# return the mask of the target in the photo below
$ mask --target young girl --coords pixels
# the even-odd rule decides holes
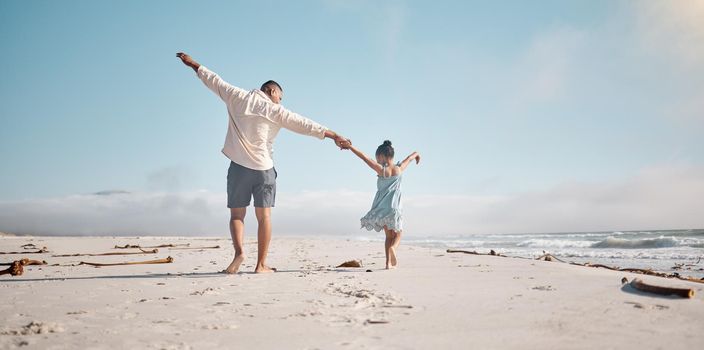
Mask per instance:
[[[399,163],[393,164],[394,150],[390,141],[386,140],[376,150],[376,161],[348,143],[343,145],[344,149],[349,149],[377,173],[377,192],[372,204],[372,208],[361,220],[361,227],[379,232],[383,229],[386,235],[385,245],[386,263],[386,270],[397,267],[396,247],[400,244],[402,229],[401,188],[401,174],[414,158],[418,165],[421,156],[415,151]]]

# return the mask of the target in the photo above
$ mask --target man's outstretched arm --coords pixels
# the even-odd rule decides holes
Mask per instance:
[[[239,93],[241,95],[246,92],[226,82],[215,73],[211,71],[204,66],[195,61],[192,57],[185,53],[181,52],[176,54],[186,66],[191,67],[197,74],[200,79],[207,87],[221,98],[224,102],[229,103],[234,96]]]
[[[315,137],[320,139],[329,138],[333,140],[338,147],[342,148],[342,143],[347,142],[351,143],[350,140],[323,126],[312,120],[302,116],[285,108],[279,104],[269,104],[266,109],[265,114],[266,118],[282,127],[297,133]]]
[[[192,57],[185,53],[181,52],[180,52],[175,55],[179,58],[180,58],[185,65],[191,67],[197,73],[200,66],[200,64],[199,63],[192,59]]]

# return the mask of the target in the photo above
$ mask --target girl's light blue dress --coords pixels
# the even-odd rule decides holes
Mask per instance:
[[[361,227],[369,230],[373,230],[380,232],[385,226],[389,229],[396,231],[402,231],[402,225],[401,188],[401,174],[396,176],[378,176],[377,183],[377,192],[373,201],[371,210],[365,216],[361,218]],[[386,167],[384,167],[383,174],[386,174]]]

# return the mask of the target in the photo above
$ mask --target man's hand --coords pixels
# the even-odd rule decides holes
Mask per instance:
[[[348,149],[349,149],[352,144],[351,140],[344,137],[340,135],[338,135],[334,138],[335,142],[335,145],[341,149],[341,150]]]
[[[339,144],[336,140],[336,145],[342,149],[343,150],[348,150],[351,148],[352,144],[352,142],[348,139],[344,140],[339,142]]]
[[[180,52],[175,55],[179,58],[180,58],[185,65],[190,67],[195,71],[197,72],[200,65],[199,63],[192,59],[192,57],[185,53],[181,52]]]
[[[324,137],[329,138],[334,140],[336,146],[341,148],[339,149],[345,149],[349,148],[350,145],[351,147],[351,140],[348,139],[342,136],[331,130],[326,130],[324,136]]]

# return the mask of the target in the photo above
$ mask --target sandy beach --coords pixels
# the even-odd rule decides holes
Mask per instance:
[[[71,349],[81,348],[102,349],[126,348],[171,349],[244,348],[269,349],[506,349],[529,348],[564,349],[691,349],[700,346],[700,337],[704,324],[704,284],[542,261],[447,253],[443,250],[401,245],[398,252],[400,268],[384,271],[383,244],[342,238],[273,238],[269,262],[280,272],[260,275],[251,273],[256,255],[256,241],[247,240],[248,258],[238,275],[217,274],[231,260],[230,238],[22,237],[7,236],[0,239],[0,252],[32,251],[21,246],[32,243],[36,248],[47,247],[49,253],[0,255],[0,263],[26,258],[48,261],[48,266],[25,266],[23,276],[1,275],[0,286],[4,302],[0,306],[0,348]],[[621,285],[621,278],[638,277],[651,284],[694,288],[696,295],[691,299],[650,295]],[[118,256],[51,257],[59,254],[133,252],[137,249],[117,249],[113,246],[129,244],[147,247],[165,244],[186,245],[190,248],[221,246],[213,249],[158,248],[158,253]],[[171,256],[174,262],[166,264],[95,267],[77,264],[81,261],[105,263],[161,259]],[[351,259],[361,259],[363,268],[334,268],[338,264]]]

